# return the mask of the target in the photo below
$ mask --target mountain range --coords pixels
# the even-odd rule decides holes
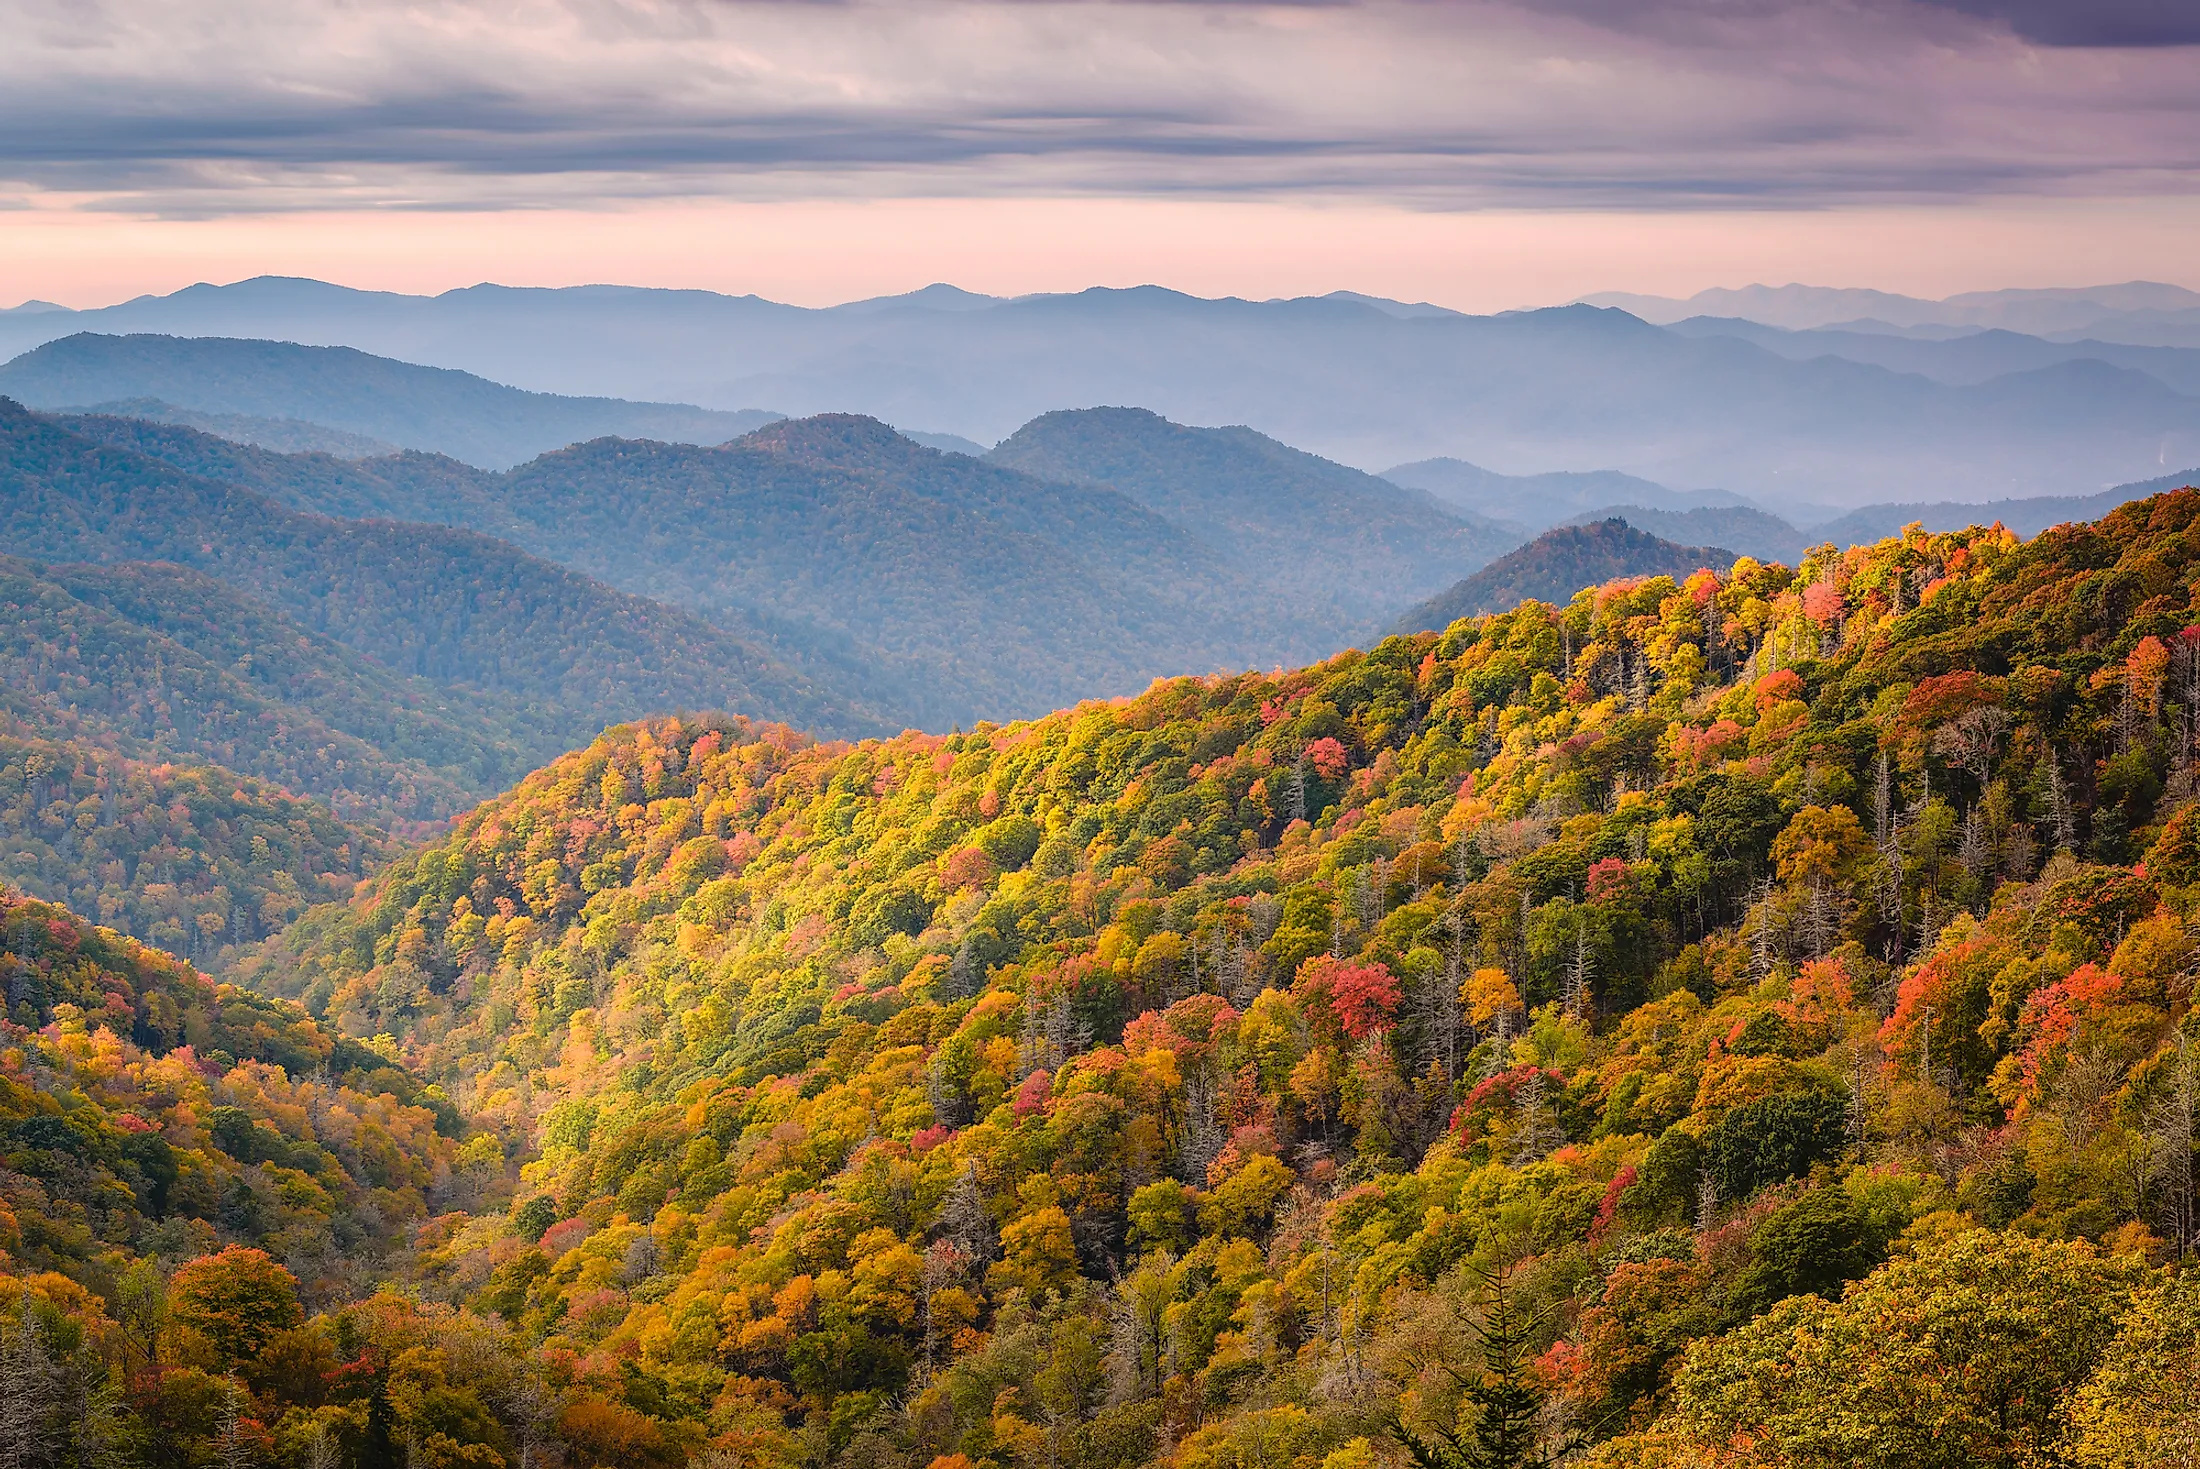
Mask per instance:
[[[451,527],[333,518],[292,510],[246,487],[193,474],[134,449],[113,447],[0,399],[0,527],[16,555],[44,562],[170,562],[195,570],[284,613],[315,634],[364,654],[388,672],[463,689],[509,708],[532,750],[564,744],[638,707],[742,707],[809,727],[855,731],[873,727],[877,716],[810,683],[751,643],[693,615],[609,588],[487,536]]]
[[[1592,514],[1610,506],[1624,504],[1678,513],[1697,507],[1748,505],[1744,498],[1721,490],[1681,491],[1616,471],[1554,472],[1531,475],[1503,475],[1457,458],[1441,457],[1392,467],[1382,472],[1383,479],[1424,491],[1448,506],[1538,531],[1577,515]]]
[[[82,333],[284,338],[467,371],[538,393],[795,413],[850,412],[991,444],[1053,409],[1110,404],[1144,407],[1180,423],[1239,424],[1335,461],[1373,468],[1449,456],[1513,475],[1610,469],[1690,492],[1723,488],[1774,510],[1814,501],[1849,508],[1878,499],[1969,499],[2087,492],[2200,458],[2200,399],[2147,370],[2093,358],[2052,361],[1974,381],[1944,382],[1837,355],[1798,361],[1741,337],[1669,331],[1621,311],[1584,305],[1477,317],[1344,295],[1279,301],[1205,300],[1151,287],[999,300],[941,287],[816,311],[744,297],[609,287],[527,290],[484,285],[429,298],[354,291],[317,282],[262,279],[83,311],[0,317],[0,352]],[[150,396],[191,410],[267,414],[267,409],[199,403],[147,384],[125,391],[73,390],[65,407]],[[405,444],[371,425],[334,426]]]
[[[1925,339],[1965,336],[1981,332],[2021,333],[2054,340],[2093,338],[2128,345],[2200,347],[2200,292],[2164,283],[2132,282],[2094,287],[1986,290],[1934,300],[1874,290],[1793,285],[1709,289],[1682,299],[1610,291],[1581,298],[1586,303],[1623,309],[1648,321],[1667,324],[1698,317],[1729,318],[1794,330],[1847,326],[1873,334],[1910,335]]]
[[[436,523],[476,531],[624,590],[701,615],[890,719],[939,726],[1042,709],[1191,669],[1272,665],[1357,639],[1394,615],[1400,593],[1427,594],[1517,543],[1519,532],[1445,510],[1421,494],[1237,430],[1186,429],[1149,414],[1096,410],[1043,417],[983,459],[922,447],[873,420],[843,415],[779,423],[718,448],[605,438],[544,455],[502,475],[419,452],[356,461],[276,453],[170,425],[94,414],[52,419],[71,433],[320,515]]]

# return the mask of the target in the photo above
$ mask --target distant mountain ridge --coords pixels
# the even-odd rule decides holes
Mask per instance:
[[[2087,287],[1974,291],[1934,300],[1874,290],[1799,285],[1711,288],[1684,299],[1608,291],[1579,298],[1588,304],[1616,307],[1662,325],[1695,316],[1734,317],[1792,330],[1865,323],[1896,330],[1932,327],[1994,328],[2037,334],[2076,332],[2131,319],[2200,320],[2200,292],[2156,281]]]
[[[1558,526],[1406,612],[1388,629],[1399,635],[1447,628],[1460,618],[1509,609],[1529,599],[1564,606],[1578,590],[1625,577],[1668,575],[1681,579],[1704,567],[1722,571],[1735,563],[1736,553],[1717,547],[1676,545],[1630,526],[1624,519],[1612,518],[1591,524]]]
[[[1533,533],[1573,516],[1618,503],[1681,511],[1700,506],[1747,504],[1743,497],[1719,490],[1680,491],[1617,471],[1558,472],[1508,476],[1456,458],[1441,457],[1387,468],[1381,478],[1429,493],[1445,504],[1503,522],[1517,523]]]
[[[1746,506],[1699,507],[1681,511],[1664,510],[1637,505],[1613,505],[1568,520],[1568,525],[1587,525],[1616,518],[1641,531],[1665,541],[1687,546],[1730,548],[1735,553],[1794,566],[1809,546],[1818,544],[1822,538],[1802,530],[1769,512]]]
[[[60,418],[71,431],[320,514],[466,526],[639,595],[674,604],[726,625],[894,718],[939,729],[1138,689],[1156,675],[1256,666],[1315,655],[1360,638],[1394,612],[1398,593],[1427,594],[1518,543],[1523,534],[1445,509],[1424,495],[1290,449],[1247,430],[1190,429],[1139,411],[1092,410],[1043,418],[984,459],[923,447],[875,420],[844,414],[778,422],[722,447],[602,439],[556,451],[501,475],[418,452],[350,463],[322,455],[280,455],[171,426],[97,415]]]
[[[2200,467],[2083,496],[2042,497],[1981,503],[1936,502],[1868,506],[1832,521],[1808,528],[1811,542],[1829,541],[1843,546],[1874,541],[1896,534],[1913,522],[1922,523],[1928,531],[1949,531],[1967,526],[1999,523],[2026,539],[2056,525],[2099,519],[2122,504],[2200,483]]]
[[[94,312],[0,317],[0,353],[76,331],[279,337],[459,369],[536,392],[734,409],[760,404],[800,415],[846,411],[993,443],[1047,411],[1096,404],[1134,404],[1181,423],[1239,424],[1340,463],[1377,467],[1450,456],[1516,475],[1587,463],[1673,487],[1719,486],[1770,504],[2019,497],[2140,477],[2158,463],[2200,460],[2200,395],[2170,390],[2158,378],[2041,366],[1970,382],[1932,382],[1874,363],[1833,356],[1800,360],[1732,336],[1695,337],[1592,305],[1477,316],[1341,295],[1272,301],[1207,300],[1148,286],[1002,300],[944,288],[818,310],[714,293],[599,287],[547,291],[483,285],[430,298],[352,291],[317,282],[266,279],[148,298]],[[139,395],[222,411],[148,387],[45,402],[69,407]],[[596,431],[657,438],[712,436],[624,423]],[[448,452],[457,449],[346,421],[336,427]],[[511,464],[553,444],[538,438],[491,461]],[[568,414],[559,443],[590,437]],[[326,415],[292,405],[282,415],[328,423]]]
[[[55,410],[148,399],[201,415],[313,423],[387,444],[444,454],[484,468],[505,468],[549,450],[605,435],[715,443],[739,436],[779,416],[758,410],[723,412],[675,404],[569,397],[523,391],[454,369],[424,367],[338,346],[304,346],[288,342],[147,335],[114,337],[83,333],[47,343],[0,367],[0,392],[36,408]]]

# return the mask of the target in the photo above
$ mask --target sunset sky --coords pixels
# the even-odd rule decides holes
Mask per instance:
[[[1921,293],[2148,278],[2200,284],[2200,8],[2186,0],[1714,0],[1312,4],[776,3],[509,0],[487,4],[321,0],[0,0],[0,305],[35,296],[76,306],[269,272],[422,292],[482,281],[688,285],[818,304],[947,281],[998,294],[1153,281],[1205,294],[1278,295],[1348,288],[1478,310],[1538,303],[1607,288],[1684,294],[1706,286],[1799,280]]]

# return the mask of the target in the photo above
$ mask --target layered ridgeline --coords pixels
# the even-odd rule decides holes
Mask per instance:
[[[728,628],[894,722],[944,728],[1139,688],[1161,674],[1298,663],[1364,639],[1394,616],[1401,601],[1434,592],[1518,542],[1518,532],[1442,510],[1425,496],[1238,429],[1192,429],[1131,409],[1049,414],[981,460],[924,447],[872,419],[837,414],[781,423],[716,448],[607,438],[546,454],[500,476],[428,454],[351,461],[254,449],[171,425],[98,415],[64,418],[67,430],[318,514],[434,522],[483,532],[637,595],[672,603]]]
[[[517,1462],[526,1432],[586,1465],[675,1462],[1009,1465],[1527,1463],[1579,1444],[1597,1464],[2156,1464],[2194,1425],[2186,1362],[2200,1298],[2161,1267],[2194,1243],[2193,909],[2200,902],[2198,492],[2181,492],[2022,544],[1996,530],[1920,536],[1777,566],[1641,580],[1476,619],[1284,674],[1183,680],[1025,723],[838,747],[724,721],[633,725],[553,764],[261,954],[253,973],[347,1034],[377,1036],[449,1093],[481,1154],[511,1161],[486,1198],[419,1235],[417,1284],[488,1374],[510,1342],[544,1373],[543,1387],[438,1419],[443,1437]],[[240,1423],[297,1423],[330,1378],[282,1377],[260,1355],[243,1365]],[[341,1453],[374,1433],[372,1415],[326,1418]],[[348,1352],[357,1330],[337,1314],[302,1329]]]
[[[1457,506],[1445,510],[1423,492],[1291,448],[1248,428],[1189,428],[1142,409],[1107,408],[1048,413],[1023,426],[989,453],[988,460],[1050,480],[1107,486],[1195,533],[1260,587],[1280,590],[1291,607],[1314,609],[1334,636],[1324,653],[1379,626],[1409,588],[1438,588],[1524,539],[1519,527]]]
[[[483,535],[449,527],[335,519],[291,510],[239,484],[191,474],[133,448],[114,448],[0,399],[0,524],[14,553],[41,561],[170,561],[190,567],[289,615],[314,632],[365,654],[389,670],[528,708],[538,738],[566,745],[634,709],[736,707],[823,730],[859,729],[876,717],[815,685],[739,635],[657,602],[622,593]]]
[[[116,336],[83,333],[46,343],[0,366],[0,392],[36,408],[133,412],[142,417],[173,420],[263,443],[361,456],[396,447],[445,455],[497,470],[575,442],[607,435],[717,443],[744,434],[779,416],[761,411],[720,412],[684,405],[528,392],[464,372],[401,362],[344,347],[216,337]]]
[[[627,595],[478,535],[429,526],[348,523],[289,511],[260,495],[0,409],[0,511],[11,550],[52,562],[0,558],[0,882],[61,902],[205,965],[278,929],[310,904],[344,896],[395,835],[420,833],[612,722],[659,709],[738,707],[846,732],[883,723],[695,615]],[[133,427],[209,447],[219,440],[140,423]]]

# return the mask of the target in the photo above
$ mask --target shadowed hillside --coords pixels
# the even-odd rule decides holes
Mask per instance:
[[[1519,540],[1517,530],[1473,514],[1442,509],[1425,494],[1299,451],[1245,428],[1194,429],[1139,409],[1107,408],[1046,414],[1021,428],[992,451],[988,460],[1051,479],[1111,487],[1199,534],[1229,563],[1324,614],[1350,637],[1405,593],[1438,586],[1461,565],[1478,565]]]
[[[1557,603],[1570,599],[1575,591],[1618,578],[1662,575],[1684,577],[1696,569],[1731,564],[1735,553],[1712,547],[1677,545],[1634,528],[1621,518],[1610,518],[1590,525],[1558,526],[1405,613],[1391,628],[1395,633],[1439,629],[1460,618],[1504,610],[1529,599]]]

